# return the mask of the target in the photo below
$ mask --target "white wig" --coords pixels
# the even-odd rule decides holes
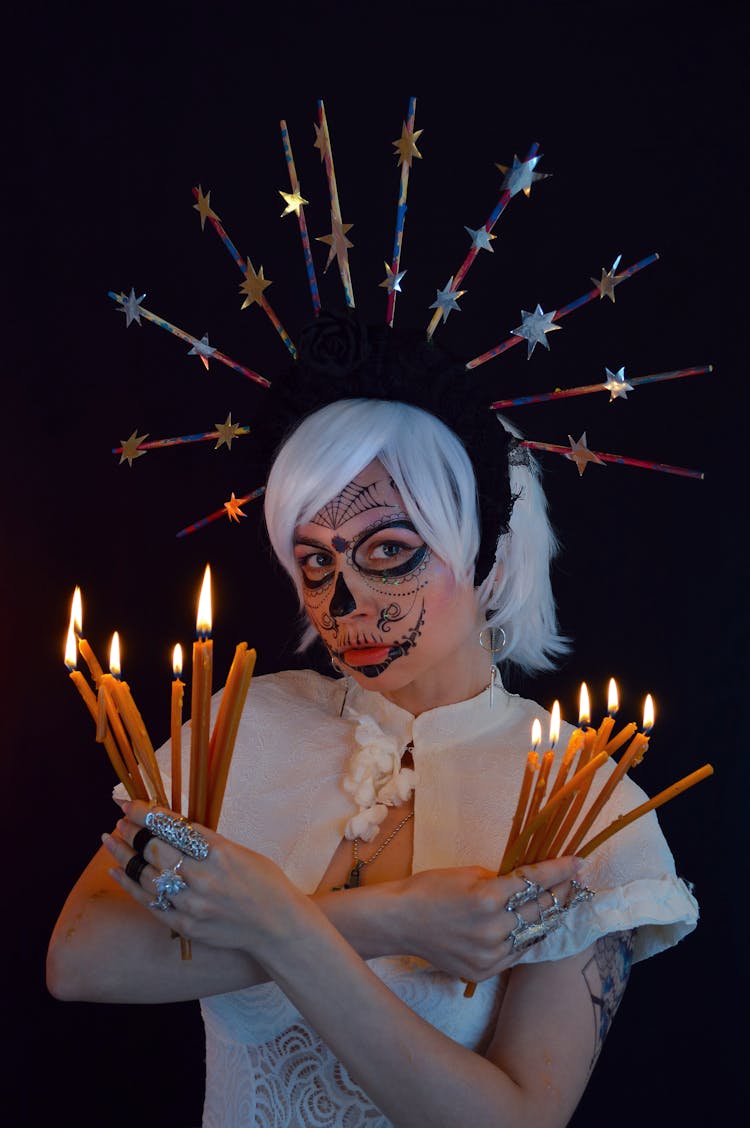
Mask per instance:
[[[266,524],[274,551],[295,584],[304,610],[302,582],[293,551],[295,527],[308,521],[371,462],[378,458],[390,475],[420,536],[449,567],[457,581],[471,584],[480,538],[475,476],[469,456],[459,438],[436,417],[415,406],[393,401],[353,399],[336,401],[306,417],[280,447],[268,477],[264,507]],[[559,634],[550,580],[550,565],[558,546],[548,518],[537,462],[530,457],[510,466],[510,487],[514,502],[509,531],[499,537],[495,566],[477,590],[479,608],[485,612],[488,626],[502,626],[507,639],[499,662],[511,661],[527,673],[553,668],[555,658],[568,650],[567,640]],[[308,645],[317,635],[309,623],[301,644]]]

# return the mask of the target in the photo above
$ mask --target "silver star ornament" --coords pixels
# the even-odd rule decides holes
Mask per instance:
[[[430,305],[429,309],[438,309],[441,311],[443,324],[446,321],[449,314],[454,309],[460,311],[457,299],[463,295],[466,291],[460,290],[452,290],[453,280],[452,276],[443,290],[437,290],[437,297],[435,302]]]
[[[549,343],[546,338],[547,333],[562,328],[553,322],[556,311],[545,314],[541,306],[537,304],[536,310],[532,312],[522,310],[522,320],[521,325],[511,331],[514,335],[525,338],[528,344],[527,359],[531,356],[537,343],[549,349]]]
[[[619,398],[623,398],[627,399],[627,392],[633,390],[633,386],[628,383],[625,378],[625,370],[623,365],[616,373],[605,367],[605,372],[608,380],[603,384],[603,388],[610,393],[610,403]]]

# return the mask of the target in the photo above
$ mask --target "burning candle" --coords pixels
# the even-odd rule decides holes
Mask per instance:
[[[546,793],[548,780],[554,756],[554,750],[559,739],[560,729],[560,709],[559,702],[555,701],[551,710],[549,733],[549,749],[543,756],[532,798],[526,818],[526,823],[530,822],[536,815],[540,808]],[[534,834],[529,843],[524,856],[524,862],[528,863],[536,860],[539,848],[546,834],[546,823],[542,823]]]
[[[606,751],[602,751],[584,766],[578,768],[574,776],[553,795],[532,820],[527,824],[510,850],[500,874],[509,873],[524,857],[529,842],[540,826],[544,825],[557,808],[583,787],[588,788],[592,777],[608,758]]]
[[[539,720],[535,717],[531,729],[531,748],[527,755],[527,761],[517,804],[503,855],[503,860],[499,872],[504,872],[503,868],[507,857],[521,830],[534,777],[539,765],[537,750],[541,741],[542,730]]]
[[[551,845],[564,819],[570,802],[560,805],[554,809],[538,837],[535,852],[535,860],[545,860],[549,857],[554,856],[550,852]],[[580,754],[583,747],[584,731],[578,726],[570,736],[556,777],[550,793],[550,799],[554,797],[567,780],[573,760]],[[574,794],[570,794],[570,801],[574,798]]]
[[[192,655],[191,730],[191,750],[188,818],[203,823],[206,816],[208,778],[210,723],[210,706],[212,687],[213,657],[211,592],[211,577],[210,568],[207,564],[205,571],[199,599],[196,623],[196,635]]]
[[[596,818],[629,768],[638,764],[642,759],[649,742],[648,736],[654,723],[654,711],[653,698],[648,694],[644,705],[643,730],[634,737],[630,745],[621,757],[615,768],[582,820],[565,849],[567,853],[575,853]]]
[[[138,760],[122,721],[118,706],[115,688],[120,676],[119,633],[114,632],[110,647],[110,672],[101,674],[98,683],[98,716],[96,740],[102,742],[109,724],[131,778],[138,798],[148,800],[149,796],[139,768]]]
[[[170,723],[171,745],[171,806],[173,811],[181,813],[181,777],[182,773],[181,752],[181,732],[184,691],[184,683],[181,679],[182,669],[182,649],[180,644],[176,644],[173,653],[173,674],[171,694],[171,714]]]
[[[615,717],[619,709],[619,697],[618,688],[614,678],[610,678],[608,689],[608,695],[607,716],[603,718],[598,730],[594,745],[594,754],[598,753],[606,746],[615,723]]]
[[[70,679],[76,687],[96,725],[98,725],[99,709],[96,696],[77,667],[77,656],[78,648],[73,616],[72,616],[67,636],[64,660],[69,672]],[[109,759],[120,781],[125,787],[130,798],[136,798],[136,792],[125,765],[114,742],[111,731],[107,725],[100,742],[103,743]]]
[[[80,587],[76,586],[72,599],[71,610],[71,624],[77,638],[78,649],[89,669],[92,678],[97,686],[104,671],[86,639],[82,636],[82,600]]]
[[[590,724],[591,716],[590,698],[586,683],[582,681],[579,697],[579,727],[584,731],[584,752],[586,759],[590,758],[596,736],[596,731],[592,729]]]
[[[593,774],[582,775],[582,783],[575,793],[570,795],[567,804],[567,810],[563,819],[557,818],[558,831],[550,846],[550,857],[558,857],[562,852],[563,845],[576,822],[584,802],[593,778]],[[583,734],[583,741],[577,764],[575,779],[581,769],[585,768],[595,755],[594,748],[598,732],[590,724],[591,711],[587,684],[582,682],[579,697],[579,726]]]
[[[159,768],[152,745],[142,718],[133,698],[128,684],[122,679],[119,638],[115,631],[110,656],[110,667],[111,681],[105,674],[107,699],[111,698],[127,730],[135,759],[146,775],[150,785],[151,795],[160,805],[168,806]]]

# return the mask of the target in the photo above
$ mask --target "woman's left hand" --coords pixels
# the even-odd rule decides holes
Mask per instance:
[[[118,821],[115,834],[103,836],[104,844],[120,866],[111,870],[112,876],[124,890],[165,924],[185,938],[203,942],[211,946],[243,950],[253,954],[283,934],[294,903],[300,896],[277,865],[266,857],[243,847],[199,824],[190,824],[206,843],[208,850],[206,858],[192,857],[154,835],[140,851],[147,864],[135,881],[124,870],[137,854],[134,845],[135,835],[145,827],[148,812],[162,810],[137,800],[122,803],[124,817]],[[159,895],[159,884],[168,888]]]

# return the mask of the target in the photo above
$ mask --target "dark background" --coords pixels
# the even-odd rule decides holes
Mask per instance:
[[[83,588],[85,633],[104,660],[112,630],[120,630],[125,670],[155,743],[167,737],[171,646],[189,643],[203,567],[212,564],[217,675],[225,673],[238,640],[256,646],[260,673],[294,664],[294,604],[263,542],[258,502],[239,528],[224,521],[181,541],[175,531],[259,484],[249,437],[215,453],[211,443],[152,452],[128,469],[109,451],[136,428],[154,438],[209,430],[226,416],[253,425],[264,392],[215,362],[208,374],[182,343],[148,323],[127,329],[107,290],[147,292],[146,307],[268,376],[283,372],[287,355],[257,306],[240,312],[239,272],[212,231],[201,232],[190,189],[200,182],[236,245],[275,283],[265,294],[293,337],[311,309],[295,218],[279,219],[288,182],[277,122],[287,118],[312,237],[329,231],[325,177],[312,143],[316,98],[325,98],[344,220],[353,223],[351,261],[358,307],[373,322],[384,317],[383,261],[391,258],[398,178],[392,146],[414,93],[422,157],[412,170],[396,324],[426,325],[435,294],[464,259],[468,227],[483,224],[499,196],[500,164],[539,141],[550,178],[513,201],[497,227],[493,255],[480,254],[465,283],[467,293],[436,339],[470,357],[506,338],[524,309],[553,309],[578,296],[622,252],[624,266],[658,250],[661,261],[617,289],[617,303],[590,303],[527,362],[523,345],[478,370],[491,398],[596,382],[624,363],[628,377],[712,362],[714,374],[643,388],[610,406],[604,394],[514,410],[511,418],[532,438],[561,443],[586,429],[592,448],[704,470],[704,482],[615,465],[578,472],[559,456],[545,456],[546,484],[564,550],[555,575],[561,618],[576,647],[557,674],[511,686],[576,719],[579,682],[587,680],[599,718],[610,674],[621,683],[624,719],[638,719],[646,691],[657,699],[657,725],[638,779],[652,793],[710,759],[717,774],[661,812],[680,873],[694,882],[703,915],[697,931],[675,949],[638,967],[574,1125],[695,1122],[728,1108],[740,1065],[730,1025],[745,998],[746,854],[747,743],[741,705],[747,684],[744,546],[747,400],[744,363],[744,129],[741,46],[747,30],[740,5],[589,4],[367,5],[25,5],[6,26],[4,429],[2,452],[3,732],[5,1048],[7,1122],[198,1125],[202,1094],[202,1033],[196,1005],[141,1008],[60,1004],[44,991],[45,944],[67,891],[115,818],[111,772],[61,660],[73,586]],[[335,268],[324,277],[325,248],[313,244],[324,304],[342,302]]]

